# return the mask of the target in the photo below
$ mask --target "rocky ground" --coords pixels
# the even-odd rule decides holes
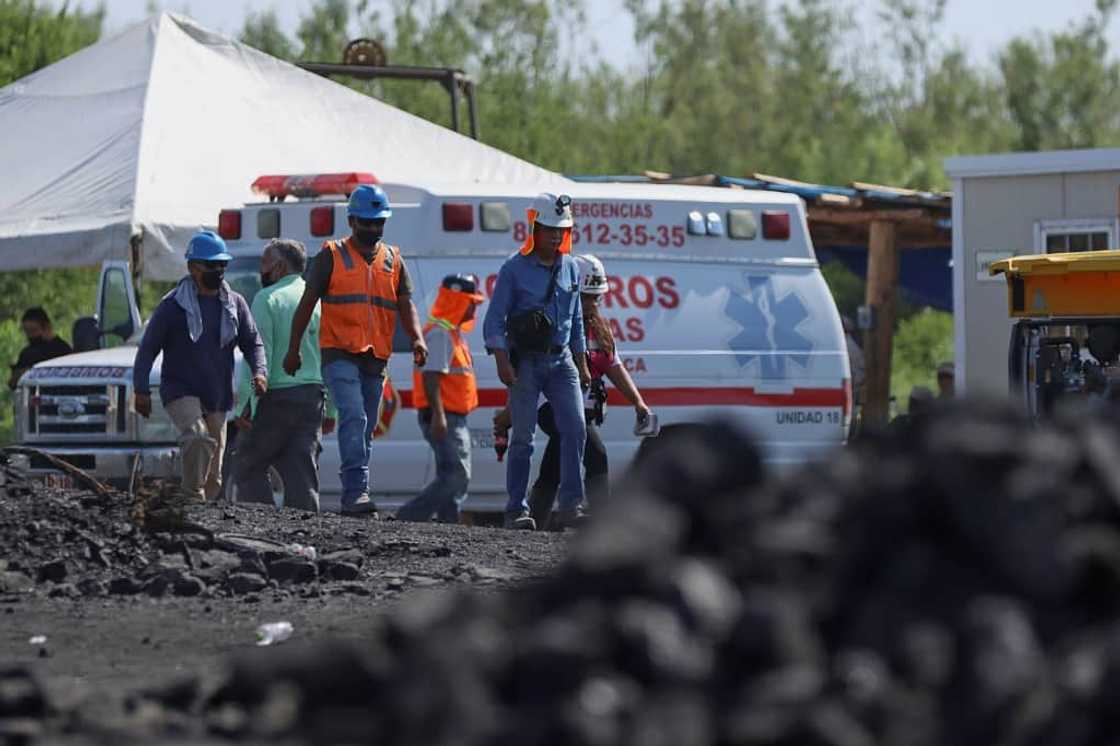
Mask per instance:
[[[44,723],[25,718],[5,719],[5,689],[13,689],[25,671],[35,675],[55,708],[84,723],[78,730],[137,729],[125,710],[128,693],[182,678],[217,676],[230,654],[287,655],[318,639],[358,640],[370,634],[373,619],[408,594],[443,588],[469,588],[484,592],[530,582],[548,573],[563,557],[566,539],[555,533],[514,534],[493,528],[382,522],[253,506],[197,506],[186,510],[179,530],[153,531],[143,528],[127,495],[47,489],[5,472],[0,501],[0,744],[22,732],[42,734]],[[255,630],[262,623],[289,621],[294,629],[291,639],[276,647],[257,648]]]
[[[210,509],[179,516],[149,511],[140,534],[120,527],[107,498],[85,497],[88,523],[28,525],[42,517],[30,495],[7,498],[17,513],[0,513],[11,588],[4,647],[23,663],[0,669],[0,730],[12,743],[250,743],[544,746],[1094,746],[1120,742],[1114,704],[1120,669],[1120,433],[1116,413],[1070,414],[1036,427],[1006,410],[965,402],[891,435],[868,437],[835,454],[828,463],[779,478],[766,474],[750,439],[725,424],[665,431],[644,447],[610,504],[573,538],[485,529],[352,525],[337,518]],[[280,646],[250,647],[254,624],[281,618],[292,620],[297,636]],[[237,540],[247,524],[281,543],[315,544],[322,554],[312,562],[290,551]],[[241,588],[243,574],[267,588]],[[164,529],[203,527],[184,537]],[[44,646],[27,642],[37,633],[48,635]]]

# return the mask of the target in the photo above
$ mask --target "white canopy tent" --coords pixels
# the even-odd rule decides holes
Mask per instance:
[[[131,236],[143,237],[145,275],[171,280],[182,272],[186,238],[201,226],[214,226],[220,209],[256,199],[249,186],[261,174],[371,171],[383,182],[483,182],[560,185],[567,179],[202,28],[184,16],[164,13],[0,89],[0,256],[5,270],[93,265],[110,258],[128,259]]]

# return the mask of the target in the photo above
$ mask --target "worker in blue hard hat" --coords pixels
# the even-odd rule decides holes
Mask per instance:
[[[338,410],[338,440],[340,452],[342,493],[341,506],[343,514],[376,516],[376,508],[369,494],[370,483],[369,464],[374,430],[377,424],[385,372],[398,319],[411,340],[414,365],[423,366],[428,355],[416,309],[412,301],[412,284],[400,250],[382,240],[387,219],[393,214],[387,196],[379,186],[361,185],[350,196],[347,210],[350,237],[326,242],[308,268],[305,290],[294,316],[284,368],[291,376],[301,366],[300,344],[317,302],[322,301],[320,339],[323,379]]]
[[[188,500],[202,502],[216,498],[221,488],[221,463],[225,440],[225,423],[233,402],[234,346],[239,347],[252,372],[253,388],[261,395],[268,388],[264,347],[246,300],[224,281],[224,271],[231,257],[222,238],[210,231],[201,231],[190,239],[186,256],[189,274],[158,305],[147,325],[137,353],[133,369],[135,410],[144,418],[151,415],[150,373],[156,356],[163,355],[160,377],[160,402],[179,433],[183,493]]]

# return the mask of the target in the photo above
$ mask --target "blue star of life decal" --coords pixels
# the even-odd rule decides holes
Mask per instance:
[[[746,291],[741,293],[732,288],[724,310],[726,316],[738,324],[743,330],[728,340],[728,348],[734,352],[740,367],[744,367],[755,360],[759,362],[761,377],[765,380],[782,380],[788,377],[788,363],[792,361],[803,368],[807,368],[813,343],[796,329],[809,318],[809,312],[801,297],[792,291],[777,299],[771,277],[745,274]]]

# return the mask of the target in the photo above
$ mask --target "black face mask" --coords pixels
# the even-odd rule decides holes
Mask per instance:
[[[354,237],[360,245],[367,247],[374,247],[381,238],[381,232],[375,229],[370,229],[354,228]]]
[[[224,276],[224,269],[215,269],[213,270],[206,270],[201,273],[201,283],[203,287],[209,290],[217,290],[221,287]]]
[[[264,273],[260,273],[260,281],[262,288],[267,288],[274,284],[277,282],[268,275]]]

